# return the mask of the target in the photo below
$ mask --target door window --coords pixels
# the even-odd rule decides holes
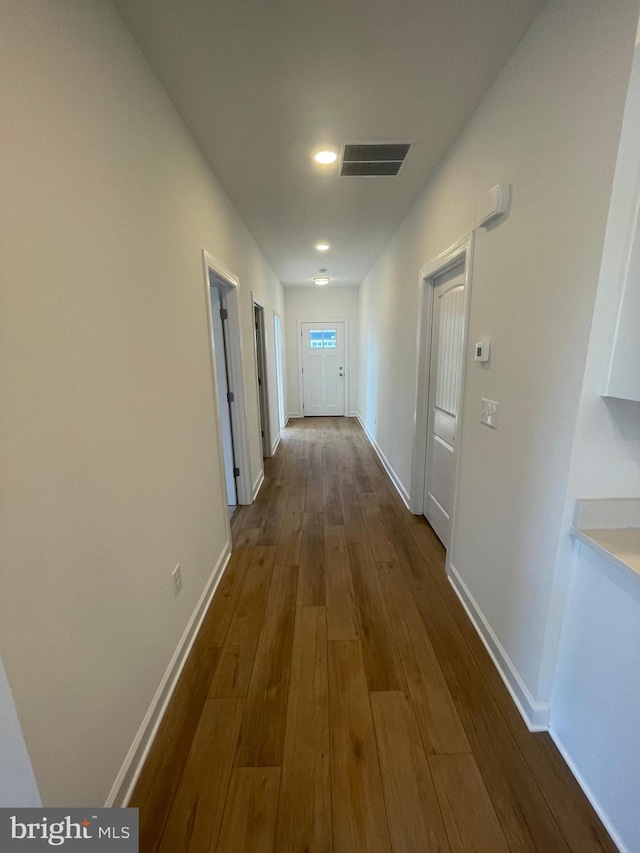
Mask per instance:
[[[323,330],[309,330],[309,338],[310,348],[314,349],[325,348],[336,348],[336,329],[327,329]]]

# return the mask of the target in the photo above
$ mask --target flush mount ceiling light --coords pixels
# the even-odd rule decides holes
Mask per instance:
[[[338,159],[338,155],[335,151],[328,149],[324,149],[317,152],[314,156],[315,161],[319,164],[324,165],[328,165],[334,163]]]
[[[316,251],[320,253],[324,253],[328,251],[330,249],[330,245],[325,242],[321,242],[315,245],[315,247]]]
[[[326,276],[322,276],[320,277],[315,277],[313,280],[315,284],[319,286],[323,286],[329,284],[330,280],[332,280],[328,277]]]

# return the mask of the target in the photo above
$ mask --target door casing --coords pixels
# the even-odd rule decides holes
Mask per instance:
[[[419,304],[417,338],[417,360],[414,429],[410,499],[410,511],[421,516],[424,512],[424,501],[426,468],[431,340],[431,328],[433,312],[434,284],[437,278],[460,264],[465,263],[465,309],[462,372],[457,404],[458,419],[457,430],[458,452],[456,456],[453,504],[451,519],[450,544],[454,542],[457,512],[458,487],[460,478],[463,428],[463,406],[469,338],[469,318],[470,312],[475,231],[473,231],[423,267],[419,274]],[[449,574],[451,546],[446,554],[446,569]]]
[[[239,311],[238,289],[239,279],[204,249],[202,255],[207,323],[208,327],[210,361],[212,376],[221,479],[225,506],[227,501],[226,485],[224,477],[224,458],[221,433],[219,403],[214,350],[213,345],[213,329],[210,294],[209,290],[213,283],[225,291],[228,314],[229,335],[229,382],[234,394],[234,402],[231,415],[233,427],[236,464],[240,472],[236,482],[238,504],[245,505],[251,504],[253,499],[251,479],[250,461],[247,437],[245,401],[242,363],[243,361]]]
[[[286,425],[285,396],[284,347],[283,320],[280,314],[275,310],[273,311],[274,331],[274,342],[276,365],[276,385],[278,409],[278,419],[280,430],[284,429]],[[280,441],[280,434],[276,440]]]

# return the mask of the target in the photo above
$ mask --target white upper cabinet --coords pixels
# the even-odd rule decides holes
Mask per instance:
[[[640,401],[640,139],[640,46],[637,40],[622,130],[603,255],[603,274],[614,276],[618,285],[616,302],[611,308],[609,363],[605,374],[603,396]]]
[[[627,274],[623,284],[616,323],[613,334],[613,343],[604,396],[640,401],[640,235],[636,229],[635,238],[631,247]]]

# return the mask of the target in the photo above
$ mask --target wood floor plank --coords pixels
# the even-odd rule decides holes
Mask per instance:
[[[323,512],[323,483],[322,476],[316,479],[308,480],[305,492],[305,513],[319,513]]]
[[[347,851],[355,853],[385,853],[391,851],[376,741],[361,645],[356,641],[330,641],[329,646],[329,683],[331,730],[331,762],[334,842],[336,851]]]
[[[368,541],[368,537],[363,518],[356,491],[354,486],[350,484],[341,484],[340,489],[346,540],[348,544],[363,543]]]
[[[616,848],[589,802],[548,734],[540,733],[533,736],[528,732],[516,707],[486,649],[461,604],[453,592],[444,573],[430,573],[434,579],[480,671],[514,738],[539,786],[547,804],[558,824],[570,849],[576,853],[616,853]],[[429,566],[444,560],[444,549],[427,523],[412,528],[411,532]]]
[[[378,570],[387,608],[403,665],[408,686],[426,753],[469,753],[471,749],[452,697],[411,592],[405,580],[401,567],[396,563],[378,563]]]
[[[276,564],[281,565],[300,565],[302,538],[302,527],[304,512],[304,493],[292,493],[289,487],[289,493],[285,507],[276,554]]]
[[[404,673],[385,603],[375,562],[368,544],[355,544],[347,546],[356,603],[367,678],[370,690],[406,690],[406,683]]]
[[[276,850],[280,853],[300,853],[305,850],[316,853],[329,853],[333,849],[332,834],[327,651],[326,616],[325,607],[299,607],[296,613],[289,694],[276,835]]]
[[[364,467],[365,466],[357,465],[354,471],[354,482],[357,493],[368,493],[372,491],[371,483]]]
[[[276,550],[274,546],[256,546],[253,553],[232,618],[212,686],[213,695],[220,697],[245,696],[248,689],[268,591],[271,580]]]
[[[298,575],[298,566],[276,566],[274,569],[248,693],[235,762],[236,766],[253,766],[272,767],[281,766],[286,716]]]
[[[565,853],[569,849],[534,779],[472,657],[441,595],[435,586],[425,589],[415,589],[414,594],[431,642],[454,700],[468,739],[481,771],[511,851],[547,851],[555,853]]]
[[[387,521],[388,529],[396,555],[395,559],[399,561],[410,575],[413,585],[422,586],[429,580],[429,569],[428,564],[412,534],[413,526],[400,524],[391,520],[391,515]],[[437,564],[444,566],[444,559]]]
[[[323,487],[323,509],[326,525],[337,526],[344,524],[344,518],[342,510],[342,501],[337,474],[324,474],[322,479]]]
[[[396,851],[440,842],[442,822],[421,820],[435,809],[423,769],[426,754],[452,852],[615,853],[612,842],[547,734],[529,733],[444,571],[445,551],[424,519],[410,514],[356,421],[348,418],[304,418],[284,430],[276,457],[265,461],[265,479],[254,506],[237,508],[231,521],[234,551],[192,650],[133,795],[132,805],[140,807],[142,849],[147,853],[193,850],[214,853],[220,825],[224,824],[217,851],[253,849],[296,851]],[[281,764],[274,846],[274,820],[279,760]],[[384,758],[386,801],[379,756]],[[377,740],[370,703],[376,710]],[[303,556],[303,527],[308,535]],[[430,831],[438,841],[423,839]]]
[[[242,586],[247,569],[250,564],[253,554],[252,547],[242,546],[234,549],[233,553],[200,628],[196,641],[196,645],[202,647],[222,647],[224,643]],[[249,531],[255,532],[250,527],[239,531],[243,534]]]
[[[242,715],[244,700],[231,698],[223,699],[209,697],[203,711],[186,764],[180,786],[167,821],[159,849],[160,853],[200,853],[214,847],[222,818]]]
[[[261,532],[261,528],[252,528],[239,526],[237,529],[232,526],[233,551],[232,556],[232,560],[238,550],[247,547],[251,547],[256,544]],[[236,515],[238,515],[240,511],[236,511]]]
[[[247,851],[247,853],[272,853],[274,847],[280,776],[280,767],[235,767],[232,773],[226,805],[218,842],[216,849],[220,853],[229,853],[233,851]]]
[[[378,562],[393,561],[396,557],[392,542],[382,514],[379,505],[369,502],[361,502],[361,510],[368,536],[369,543],[375,560]]]
[[[278,485],[274,483],[269,500],[267,513],[265,512],[260,535],[257,541],[258,545],[278,545],[281,528],[283,523],[288,495],[288,490],[286,486]]]
[[[321,443],[318,441],[309,441],[308,446],[306,471],[307,479],[307,483],[321,480],[322,476],[322,454]],[[312,424],[309,420],[309,429],[316,432],[322,428],[322,424]]]
[[[342,640],[357,639],[359,636],[358,619],[344,528],[340,526],[327,526],[325,530],[325,566],[326,580],[327,626],[329,640]]]
[[[446,853],[450,848],[438,801],[412,708],[405,694],[400,692],[371,693],[371,701],[377,739],[390,832],[394,853],[429,853],[435,851]]]
[[[324,518],[321,512],[305,512],[303,517],[302,542],[297,602],[299,606],[324,606],[326,602],[325,573],[324,564]]]
[[[449,839],[452,853],[510,853],[508,846],[476,762],[472,755],[434,755],[429,757],[429,764]]]
[[[189,656],[179,680],[168,708],[161,722],[153,744],[132,795],[130,805],[139,808],[140,822],[139,829],[142,848],[150,853],[157,850],[172,802],[180,784],[182,776],[220,654],[220,648],[202,648]]]

